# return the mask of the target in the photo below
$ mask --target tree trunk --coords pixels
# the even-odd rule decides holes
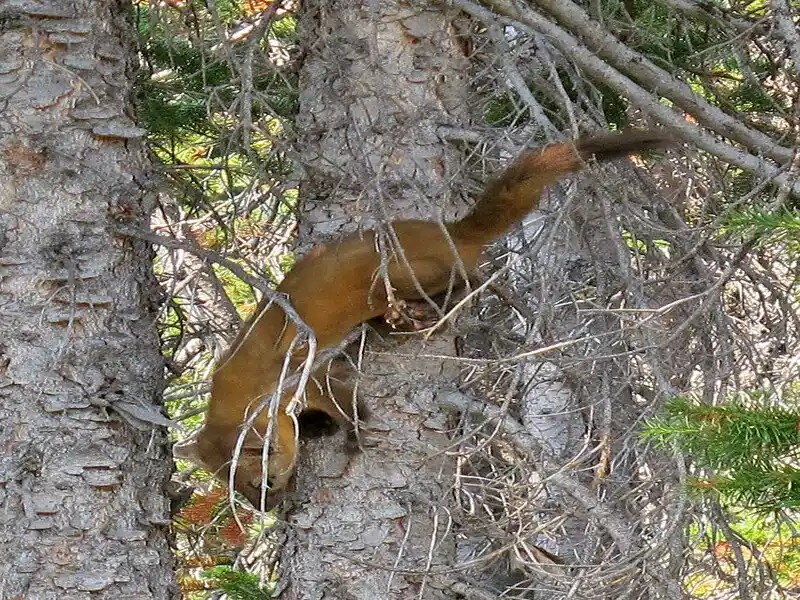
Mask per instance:
[[[307,444],[297,471],[297,492],[282,562],[288,598],[381,598],[604,597],[613,594],[642,598],[680,597],[677,574],[683,547],[640,532],[669,514],[669,531],[678,531],[684,519],[669,470],[661,479],[667,483],[641,491],[643,453],[630,445],[631,434],[658,405],[646,406],[643,397],[672,393],[675,382],[659,373],[660,346],[672,333],[668,322],[648,322],[647,367],[628,359],[628,351],[639,346],[638,332],[621,315],[629,305],[645,310],[659,304],[642,293],[640,265],[658,264],[658,253],[650,253],[634,265],[624,235],[633,231],[639,240],[653,235],[639,219],[619,218],[613,203],[627,200],[651,208],[659,194],[625,183],[646,177],[622,163],[593,171],[580,186],[555,187],[558,201],[580,195],[580,208],[545,205],[550,214],[509,239],[495,290],[478,298],[462,320],[457,352],[451,335],[438,333],[429,341],[365,345],[360,392],[370,412],[363,453],[351,459],[329,440]],[[497,87],[485,98],[486,80],[505,78],[514,83],[513,57],[526,56],[519,39],[493,22],[480,27],[445,9],[402,5],[386,1],[359,8],[349,3],[307,3],[303,34],[309,40],[303,74],[299,128],[307,177],[301,235],[304,247],[361,226],[371,226],[400,216],[433,219],[458,213],[453,191],[469,190],[464,168],[475,154],[496,161],[501,149],[510,149],[499,165],[532,139],[556,131],[531,96],[529,124],[514,131],[514,140],[494,143],[487,122],[508,110]],[[469,69],[470,60],[492,52],[510,58]],[[576,109],[583,124],[595,122],[593,116]],[[438,135],[462,142],[448,145]],[[683,288],[668,288],[682,297]]]
[[[420,216],[429,220],[443,209],[452,212],[450,185],[454,183],[452,149],[437,136],[437,125],[465,125],[463,73],[465,59],[455,33],[452,13],[439,7],[425,10],[393,2],[354,3],[344,2],[304,2],[303,33],[307,42],[299,125],[307,181],[302,190],[304,213],[300,238],[303,245],[392,218]],[[406,358],[370,352],[359,391],[372,414],[362,453],[349,458],[339,440],[308,443],[298,469],[296,500],[282,560],[286,598],[453,598],[448,574],[456,556],[447,508],[449,478],[440,476],[453,468],[443,450],[447,447],[446,418],[433,401],[433,392],[442,382],[442,361]],[[453,355],[452,338],[441,336],[425,352]],[[410,356],[422,348],[416,341],[405,343],[399,351]]]
[[[122,226],[145,228],[154,201],[147,188],[149,162],[141,138],[144,132],[131,122],[131,88],[135,54],[129,25],[116,0],[63,0],[48,2],[20,0],[1,7],[0,60],[0,260],[2,264],[2,344],[0,348],[0,448],[0,496],[3,549],[0,553],[0,597],[36,600],[54,598],[134,599],[175,597],[167,535],[169,512],[164,490],[171,469],[163,429],[152,424],[163,419],[158,404],[162,367],[154,321],[157,293],[151,270],[149,246],[117,232]]]

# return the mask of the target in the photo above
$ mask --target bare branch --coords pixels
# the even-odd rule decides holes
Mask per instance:
[[[500,20],[533,34],[541,33],[590,76],[628,98],[639,108],[650,115],[687,141],[731,164],[752,172],[779,185],[787,185],[788,181],[781,169],[750,153],[721,142],[711,135],[693,125],[680,114],[661,103],[648,91],[622,74],[581,44],[567,32],[531,8],[522,8],[504,0],[494,0],[491,4],[508,17]],[[453,0],[456,5],[479,19],[489,12],[467,0]],[[793,195],[800,195],[800,185],[795,182],[791,187]],[[497,22],[493,16],[490,22]],[[788,160],[792,159],[789,152]]]

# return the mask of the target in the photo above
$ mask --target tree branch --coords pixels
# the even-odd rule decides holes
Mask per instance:
[[[597,498],[592,490],[566,474],[564,467],[552,464],[545,457],[541,462],[545,474],[544,481],[551,483],[577,501],[606,531],[623,553],[640,550],[632,538],[630,524],[607,503]],[[476,405],[480,405],[483,413],[492,419],[500,420],[506,433],[514,445],[530,457],[541,457],[541,451],[537,450],[536,443],[528,432],[515,420],[493,406],[479,402],[460,392],[449,390],[437,394],[436,400],[440,405],[453,407],[461,411],[472,411]]]
[[[577,35],[592,52],[608,61],[614,68],[636,80],[638,84],[671,101],[693,116],[699,122],[725,137],[738,142],[757,154],[766,156],[779,163],[786,163],[792,159],[792,150],[780,146],[764,133],[746,126],[742,122],[709,103],[693,91],[687,84],[653,63],[647,58],[631,49],[594,21],[578,6],[569,0],[536,0],[537,4],[546,10],[572,33]],[[514,16],[507,12],[511,7],[509,0],[493,0],[493,4],[502,9],[505,15]],[[525,20],[526,15],[519,14]]]
[[[690,123],[680,114],[659,102],[657,97],[620,73],[581,44],[567,32],[532,9],[515,8],[506,0],[491,0],[491,4],[498,10],[514,14],[516,18],[498,17],[470,0],[452,0],[455,5],[481,20],[486,19],[487,14],[491,15],[488,23],[500,22],[511,25],[532,35],[541,34],[592,78],[610,87],[628,99],[635,105],[685,140],[728,163],[756,174],[765,179],[771,180],[777,185],[791,185],[793,196],[800,196],[800,183],[791,182],[783,170],[754,155],[719,141],[715,137]]]
[[[786,43],[795,67],[795,81],[800,83],[800,34],[792,18],[792,12],[786,0],[771,0],[770,4],[773,10],[776,35]]]

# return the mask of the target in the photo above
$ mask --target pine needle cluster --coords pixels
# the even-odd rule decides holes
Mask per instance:
[[[761,396],[753,395],[742,401],[734,401],[718,406],[704,405],[686,397],[678,397],[668,403],[662,416],[646,423],[645,437],[688,456],[695,468],[695,473],[689,484],[689,493],[702,494],[714,493],[724,502],[741,507],[748,507],[761,512],[769,512],[800,507],[800,415],[795,411],[766,402]]]
[[[790,244],[795,250],[800,244],[800,211],[796,208],[786,208],[776,212],[766,211],[762,209],[750,208],[730,213],[721,232],[729,231],[747,235],[755,235],[759,237],[762,244],[785,242]]]

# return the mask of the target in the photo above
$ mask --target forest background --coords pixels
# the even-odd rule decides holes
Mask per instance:
[[[94,133],[107,141],[146,139],[155,159],[149,229],[127,225],[118,231],[142,244],[155,243],[155,273],[163,293],[157,316],[168,384],[163,397],[169,418],[131,403],[104,405],[144,449],[164,446],[152,429],[169,425],[176,440],[201,425],[211,371],[257,304],[313,245],[355,230],[382,227],[397,217],[447,220],[464,213],[487,181],[523,149],[609,129],[662,126],[680,142],[666,152],[592,166],[556,186],[523,225],[487,251],[479,285],[424,336],[365,326],[348,351],[358,371],[358,392],[372,412],[362,453],[346,456],[340,437],[305,442],[292,499],[282,510],[265,515],[236,502],[206,474],[178,460],[171,539],[182,597],[283,598],[800,598],[800,543],[795,523],[798,504],[798,232],[800,228],[800,6],[788,0],[722,1],[659,0],[371,2],[229,0],[138,0],[122,16],[136,29],[127,42],[135,74],[136,127]],[[76,300],[76,272],[63,248],[80,245],[67,238],[44,246],[62,268],[51,296],[72,289],[62,312],[43,321],[73,332],[76,306],[96,308],[102,299]],[[113,465],[84,452],[73,461],[96,495],[117,487]],[[65,589],[112,592],[119,579],[72,575],[58,584]],[[41,531],[56,509],[36,495],[25,507]],[[83,68],[59,59],[62,40],[40,49],[58,74]],[[51,400],[47,414],[95,414],[99,407]],[[38,14],[37,26],[53,34],[73,17]],[[4,153],[24,177],[40,165],[35,157]],[[159,379],[163,372],[152,362],[137,366],[137,377]],[[77,364],[77,351],[61,345],[56,358]],[[90,100],[95,85],[74,84]],[[135,537],[114,531],[115,544]]]

